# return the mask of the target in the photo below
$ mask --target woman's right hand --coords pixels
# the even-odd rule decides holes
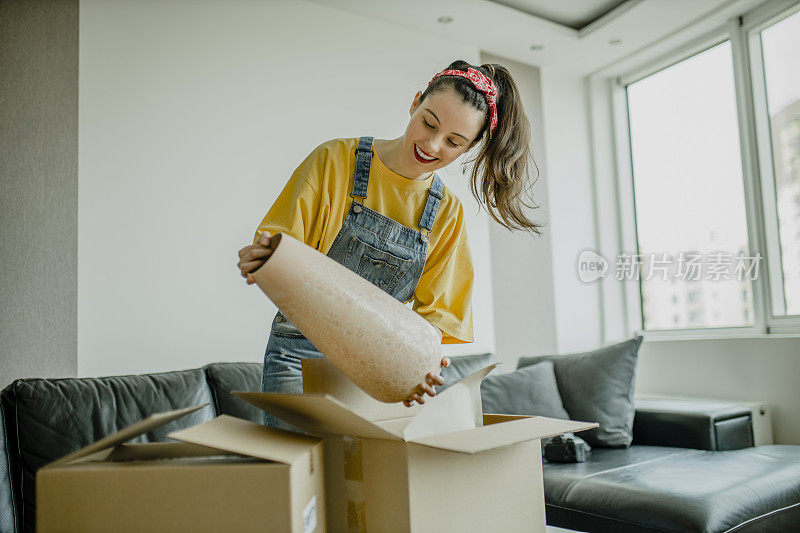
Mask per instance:
[[[427,394],[432,397],[436,395],[435,385],[445,385],[445,380],[439,373],[433,372],[429,372],[426,376],[426,381],[419,384],[409,396],[402,403],[407,407],[411,407],[415,401],[421,404],[425,404],[424,394]],[[441,367],[449,367],[451,363],[450,359],[444,356],[441,361]]]
[[[253,284],[255,281],[251,273],[259,269],[269,258],[274,250],[271,247],[271,233],[264,231],[260,237],[257,243],[242,248],[238,253],[240,259],[237,265],[241,271],[242,277],[246,278],[248,284]]]

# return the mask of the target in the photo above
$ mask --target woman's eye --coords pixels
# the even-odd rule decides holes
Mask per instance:
[[[423,122],[427,128],[428,127],[434,129],[433,125],[429,124],[423,117]],[[458,147],[459,145],[448,139],[448,141],[452,147]]]

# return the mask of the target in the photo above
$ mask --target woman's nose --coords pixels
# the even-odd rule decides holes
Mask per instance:
[[[438,142],[434,140],[430,140],[423,146],[420,148],[429,155],[433,157],[437,157],[439,146]]]

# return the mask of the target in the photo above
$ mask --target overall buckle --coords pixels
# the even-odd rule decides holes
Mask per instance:
[[[420,233],[421,233],[420,237],[420,241],[424,243],[428,243],[429,239],[430,231],[423,227],[420,227]]]

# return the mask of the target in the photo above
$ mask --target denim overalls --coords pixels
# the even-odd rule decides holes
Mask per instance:
[[[430,232],[442,197],[443,182],[436,173],[428,191],[427,200],[419,224],[421,231],[408,228],[392,219],[364,206],[355,197],[366,198],[371,164],[373,137],[360,137],[357,149],[352,194],[353,202],[327,255],[404,303],[410,301],[424,268]],[[316,348],[279,310],[273,321],[264,359],[262,392],[303,393],[301,369],[301,359],[324,357]],[[264,412],[264,425],[300,432],[297,428]]]

